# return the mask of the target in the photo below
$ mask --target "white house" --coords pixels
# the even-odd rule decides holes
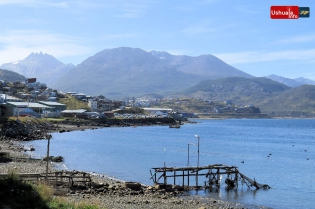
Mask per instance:
[[[88,102],[88,106],[92,109],[90,110],[97,110],[98,108],[98,101],[94,100],[89,100]]]
[[[167,112],[168,113],[173,111],[173,109],[167,108],[142,108],[147,112],[148,112],[152,115],[162,115],[167,116]]]

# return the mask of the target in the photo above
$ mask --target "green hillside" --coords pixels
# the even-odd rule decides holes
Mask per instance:
[[[257,104],[265,110],[263,111],[273,112],[279,114],[296,117],[301,116],[314,116],[315,112],[315,85],[303,85],[286,91],[281,94],[275,96],[268,99],[262,101]]]
[[[208,91],[208,92],[221,90],[222,91],[237,91],[246,90],[259,91],[274,92],[287,90],[291,88],[285,85],[269,79],[268,78],[260,77],[251,78],[237,77],[226,77],[228,78],[224,78],[213,80],[207,80],[203,81],[196,85],[180,93],[187,94],[194,93],[200,91]]]
[[[66,104],[67,106],[67,110],[68,110],[85,109],[89,111],[90,111],[90,108],[87,103],[76,99],[77,98],[70,96],[65,97],[67,98],[62,98],[57,101],[63,104]]]
[[[259,78],[261,77],[251,78],[230,77],[214,80],[201,81],[199,84],[179,93],[179,95],[183,95],[189,98],[217,101],[224,101],[229,100],[238,105],[247,105],[252,104],[260,108],[261,112],[277,115],[298,117],[303,116],[312,117],[315,113],[315,85],[304,85],[294,88],[289,87],[283,84],[271,80],[267,78]]]
[[[20,81],[25,81],[26,78],[24,76],[12,71],[1,69],[0,70],[0,80],[5,80],[9,82]]]

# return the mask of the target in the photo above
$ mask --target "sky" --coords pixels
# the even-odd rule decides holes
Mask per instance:
[[[62,0],[0,0],[0,64],[22,60],[33,52],[42,52],[52,55],[65,64],[71,63],[75,65],[79,64],[89,57],[103,50],[118,47],[129,47],[140,48],[147,51],[155,50],[168,52],[174,55],[200,56],[206,54],[211,54],[236,68],[252,75],[261,77],[273,74],[289,78],[303,77],[315,80],[315,0],[298,0],[292,1],[272,0],[257,1],[243,0],[162,0],[74,0],[70,1]],[[310,7],[310,17],[297,19],[277,20],[270,18],[270,6],[289,6]]]

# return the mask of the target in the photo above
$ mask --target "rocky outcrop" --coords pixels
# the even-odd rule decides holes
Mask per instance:
[[[53,162],[63,162],[64,160],[65,159],[61,156],[57,156],[55,157],[53,156],[49,156],[49,160]],[[43,161],[47,161],[47,157],[43,157],[42,161],[43,159]]]
[[[172,118],[156,118],[122,119],[118,119],[112,118],[114,119],[94,120],[82,120],[84,119],[67,120],[60,122],[54,124],[40,120],[31,120],[23,121],[15,120],[10,120],[4,123],[1,128],[0,136],[0,140],[10,140],[25,141],[41,139],[47,139],[47,133],[54,131],[61,133],[66,132],[73,130],[83,130],[87,128],[95,129],[99,127],[106,127],[117,126],[122,127],[137,126],[168,125],[176,123],[176,121]],[[74,127],[70,128],[63,128],[62,125],[69,125]]]
[[[48,132],[54,128],[54,125],[48,122],[36,121],[31,120],[23,122],[19,121],[20,120],[15,121],[11,120],[13,121],[8,121],[4,124],[2,125],[0,135],[0,140],[14,140],[25,141],[38,139],[42,139],[46,138]]]
[[[75,126],[81,130],[80,126],[81,127],[88,126],[95,128],[96,127],[106,127],[117,126],[121,127],[136,126],[141,126],[162,125],[168,125],[176,123],[176,120],[172,118],[164,117],[166,118],[139,118],[119,119],[113,118],[97,119],[87,120],[81,119],[67,120],[60,122],[57,123],[56,126],[57,127],[64,125],[70,125]],[[60,133],[67,132],[67,130],[63,129],[54,129],[59,131]]]

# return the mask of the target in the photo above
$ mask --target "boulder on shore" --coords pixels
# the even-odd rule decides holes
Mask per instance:
[[[141,184],[137,182],[125,182],[125,187],[127,187],[133,190],[140,190],[141,188]]]
[[[49,156],[49,160],[53,162],[63,162],[64,160],[65,159],[61,156],[57,156],[55,157],[53,156]],[[43,161],[47,161],[47,157],[43,157]]]

